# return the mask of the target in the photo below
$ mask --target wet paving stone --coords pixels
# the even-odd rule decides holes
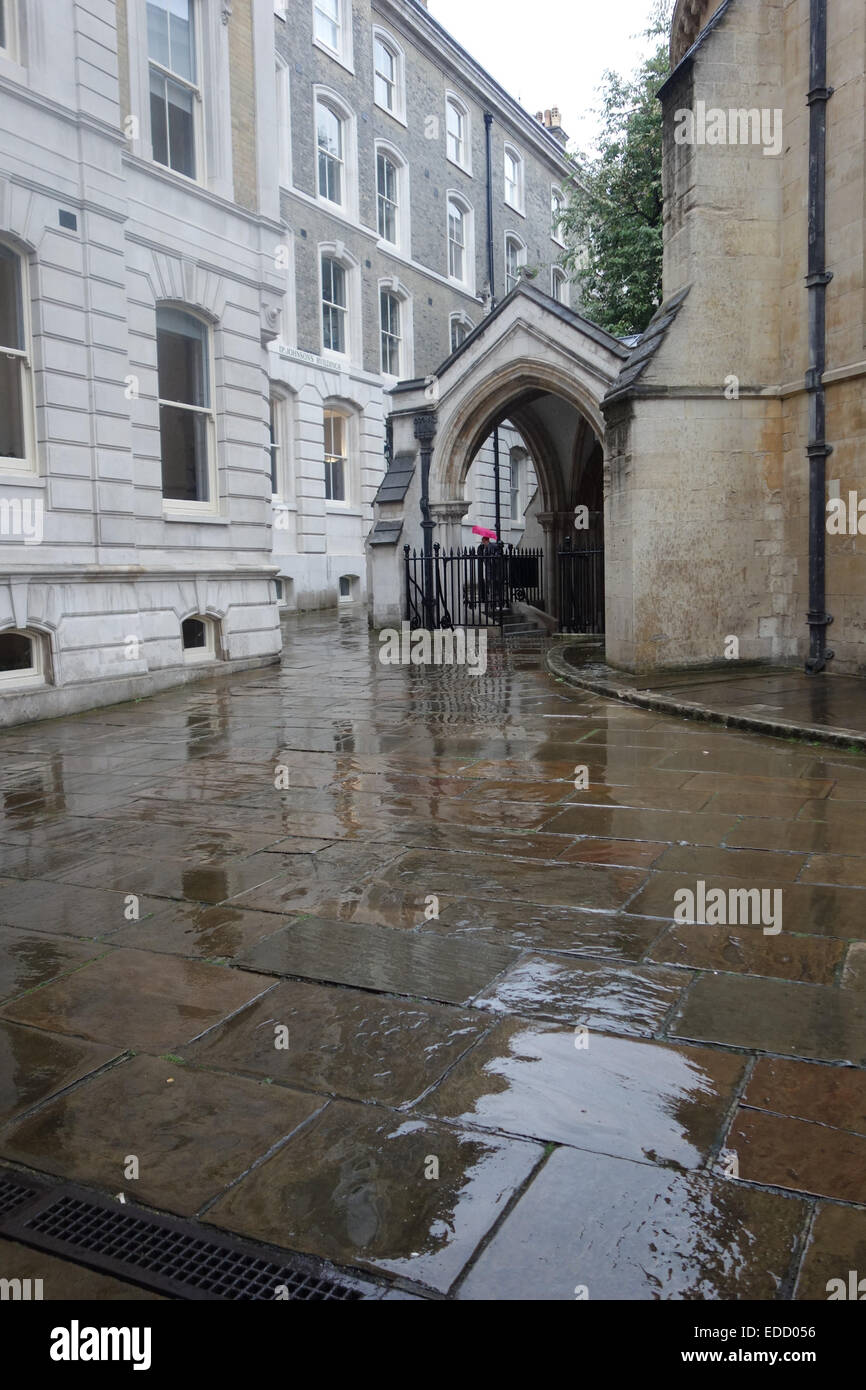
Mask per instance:
[[[0,1020],[0,1054],[4,1060],[0,1072],[0,1124],[4,1124],[68,1086],[97,1070],[119,1055],[120,1049],[78,1039],[74,1039]]]
[[[497,1025],[416,1108],[435,1117],[625,1157],[696,1168],[704,1161],[719,1130],[745,1066],[743,1058],[702,1048],[679,1048],[592,1033],[582,1036],[556,1025],[510,1019]]]
[[[68,938],[25,932],[14,928],[0,927],[0,1002],[24,993],[93,959],[110,949],[106,945],[80,942]]]
[[[248,950],[239,959],[254,970],[273,975],[286,975],[456,1004],[466,1004],[516,959],[517,953],[506,945],[455,939],[445,951],[441,935],[427,932],[409,932],[376,925],[338,923],[311,917],[295,922]]]
[[[660,1031],[667,1015],[693,977],[687,972],[650,967],[632,967],[617,963],[572,959],[561,956],[532,955],[523,958],[475,1000],[476,1006],[496,1014],[527,1014],[614,1033],[652,1036]]]
[[[163,1301],[161,1295],[51,1255],[4,1239],[0,1239],[0,1279],[41,1280],[41,1299],[47,1302],[56,1301]]]
[[[370,847],[338,845],[320,851],[314,855],[287,856],[268,882],[239,894],[234,901],[234,906],[283,914],[311,912],[338,894],[363,891],[365,880],[375,872],[377,866],[395,857],[400,852],[397,847]],[[279,862],[279,854],[273,853],[263,857],[275,863]]]
[[[674,872],[692,878],[714,879],[718,877],[739,879],[741,885],[760,882],[790,882],[797,879],[808,860],[806,854],[791,854],[768,851],[718,848],[677,844],[666,848],[665,853],[652,867],[663,872]]]
[[[413,884],[425,896],[429,893],[457,894],[490,898],[512,898],[530,903],[563,905],[608,911],[620,908],[645,880],[646,875],[640,871],[589,865],[538,864],[492,856],[448,854],[432,855],[417,851],[405,855],[389,867],[382,876],[383,881],[400,885]]]
[[[128,924],[105,939],[113,945],[208,960],[233,960],[260,940],[277,932],[285,923],[285,919],[276,914],[243,910],[227,904],[209,906],[198,903],[175,903],[142,922]]]
[[[548,1160],[460,1285],[459,1299],[574,1301],[578,1290],[590,1300],[773,1300],[788,1277],[806,1209],[798,1200],[606,1155],[560,1148]]]
[[[697,812],[689,814],[678,812],[658,812],[622,807],[574,806],[548,820],[543,828],[550,833],[656,841],[663,840],[716,846],[721,844],[737,824],[736,816]]]
[[[763,923],[768,926],[781,926],[782,932],[831,937],[839,939],[861,938],[866,930],[866,890],[796,884],[777,881],[715,875],[705,879],[705,891],[720,890],[725,894],[724,915],[730,915],[732,902],[738,915],[747,914],[747,927],[755,925],[754,919],[763,910],[762,901],[731,898],[731,893],[768,890],[766,904],[774,919]],[[673,921],[677,903],[676,892],[686,888],[697,894],[697,878],[683,874],[652,871],[645,884],[627,905],[627,912]]]
[[[820,937],[798,936],[786,931],[777,936],[765,936],[761,927],[723,927],[697,923],[690,923],[667,928],[648,951],[647,960],[661,964],[674,964],[700,970],[745,973],[813,984],[831,985],[845,953],[845,943]]]
[[[250,889],[280,878],[285,871],[282,863],[272,855],[258,854],[245,858],[225,859],[217,863],[197,863],[148,859],[126,854],[112,854],[97,858],[59,875],[60,881],[86,887],[100,887],[120,892],[214,904],[222,902]]]
[[[866,888],[866,858],[817,854],[811,856],[801,874],[802,883],[825,884]],[[866,924],[862,935],[866,936]]]
[[[0,923],[55,934],[95,938],[117,929],[127,921],[130,908],[126,893],[34,880],[23,882],[0,879]],[[141,897],[136,908],[140,921],[165,906],[164,902],[154,898]]]
[[[700,975],[670,1025],[671,1036],[699,1041],[720,1043],[742,1048],[860,1066],[866,1064],[866,1000],[855,993],[829,987],[732,974]]]
[[[177,1062],[141,1055],[117,1065],[13,1125],[0,1136],[0,1151],[5,1157],[74,1180],[94,1181],[113,1193],[125,1191],[140,1200],[190,1217],[248,1170],[251,1165],[320,1109],[324,1099],[249,1079],[194,1071]],[[133,1181],[124,1177],[128,1154],[138,1157],[140,1177]]]
[[[866,1203],[866,1137],[798,1119],[741,1108],[735,1117],[724,1147],[737,1156],[739,1177],[743,1180],[851,1202]]]
[[[349,989],[335,989],[300,981],[285,982],[183,1051],[184,1058],[198,1065],[271,1078],[275,1082],[315,1092],[398,1107],[417,1099],[490,1027],[490,1020],[476,1014],[433,1004],[422,1004]],[[277,1048],[278,1029],[287,1029],[284,1047]]]
[[[528,1177],[544,1152],[539,1145],[471,1132],[380,1109],[337,1101],[258,1169],[250,1174],[208,1212],[207,1219],[219,1226],[351,1266],[366,1266],[411,1278],[443,1293],[449,1290],[506,1204]],[[437,1165],[438,1177],[430,1179],[431,1159]]]
[[[439,920],[426,923],[426,929],[447,936],[461,936],[489,941],[522,949],[545,950],[638,961],[659,935],[659,923],[618,913],[584,911],[556,904],[540,904],[502,899],[471,900],[441,896]]]
[[[742,1098],[742,1105],[786,1116],[792,1116],[835,1128],[866,1136],[866,1071],[849,1068],[831,1068],[811,1063],[774,1058],[759,1058]]]
[[[189,1041],[272,986],[273,981],[244,971],[130,949],[118,949],[73,973],[3,1007],[1,1017],[56,1032],[134,1048],[168,1050]]]
[[[821,1203],[818,1208],[807,1242],[794,1296],[799,1301],[832,1301],[866,1300],[866,1210]]]
[[[558,856],[559,862],[597,864],[647,869],[656,864],[669,847],[665,842],[593,839],[586,838],[577,840]]]
[[[841,983],[844,988],[853,990],[866,991],[866,942],[853,942],[849,946],[844,965]]]

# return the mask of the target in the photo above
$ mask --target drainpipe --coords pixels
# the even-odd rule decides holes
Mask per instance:
[[[808,222],[809,367],[805,378],[809,400],[809,440],[807,450],[809,462],[809,601],[810,653],[806,663],[807,674],[820,674],[835,654],[826,647],[826,629],[834,620],[826,611],[826,459],[833,451],[826,439],[826,401],[823,375],[826,368],[826,289],[833,276],[826,268],[826,143],[827,103],[834,89],[827,86],[827,0],[810,0],[810,89],[808,95],[810,114]]]
[[[496,306],[495,289],[495,262],[493,208],[492,129],[494,117],[491,112],[485,112],[486,168],[487,253],[488,271],[489,307],[491,313]],[[495,527],[497,542],[501,542],[500,456],[499,429],[498,424],[493,431],[495,507]]]

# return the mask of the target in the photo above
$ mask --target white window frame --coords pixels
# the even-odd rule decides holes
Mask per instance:
[[[519,527],[524,522],[525,506],[526,474],[529,457],[528,452],[518,444],[509,449],[509,508],[511,524]],[[515,464],[517,464],[517,487],[514,483],[514,474]],[[517,514],[515,517],[515,498]]]
[[[503,169],[504,175],[504,185],[503,194],[505,204],[520,215],[525,217],[525,162],[517,147],[507,142],[504,147]],[[516,175],[514,194],[509,190],[512,182],[509,178],[509,160],[513,162]]]
[[[396,276],[379,280],[378,284],[380,361],[380,369],[383,377],[390,381],[405,380],[412,378],[414,370],[414,335],[413,300],[410,293]],[[383,342],[384,330],[381,311],[381,297],[384,292],[393,295],[399,305],[400,323],[398,372],[395,374],[387,372],[384,365]]]
[[[519,270],[527,264],[527,248],[521,237],[513,231],[507,231],[504,240],[504,261],[506,294],[516,287],[520,280]],[[509,249],[510,245],[516,246],[518,251],[517,268],[517,276],[511,276],[509,270]]]
[[[163,515],[165,519],[192,520],[217,516],[220,510],[215,398],[216,392],[214,325],[189,305],[172,301],[161,301],[157,306],[156,329],[158,374],[158,351],[159,311],[163,309],[177,310],[200,323],[206,331],[206,348],[203,362],[209,386],[209,407],[199,407],[157,396],[157,422],[160,429],[160,467],[162,463],[160,412],[163,406],[171,406],[202,415],[206,422],[207,472],[209,499],[205,501],[162,498]],[[162,490],[163,480],[160,474],[160,486]]]
[[[554,201],[558,198],[560,206],[560,218],[564,211],[565,205],[565,199],[562,189],[557,185],[551,185],[551,238],[558,246],[564,246],[565,244],[560,228],[561,224],[555,220],[554,207]]]
[[[351,364],[360,366],[362,361],[360,273],[360,264],[342,242],[321,243],[318,249],[319,260],[318,283],[320,336],[322,356],[328,360],[345,366]],[[322,272],[323,261],[327,258],[334,260],[344,271],[346,290],[344,349],[341,353],[324,345],[324,290]]]
[[[218,660],[216,621],[207,614],[191,613],[181,620],[181,645],[184,662],[188,664],[202,664]],[[206,639],[205,646],[201,648],[186,648],[183,643],[183,624],[188,621],[197,621],[203,623]]]
[[[294,414],[291,394],[280,385],[271,384],[269,395],[269,442],[267,448],[270,475],[272,481],[276,474],[276,491],[272,490],[272,502],[279,504],[290,503],[294,497],[294,468],[293,427]],[[271,411],[275,427],[275,439],[271,438]]]
[[[344,512],[356,507],[356,478],[352,468],[352,459],[357,457],[358,434],[357,427],[357,410],[346,401],[335,398],[327,398],[322,403],[323,417],[323,485],[326,511]],[[344,421],[344,454],[332,456],[342,458],[344,462],[343,476],[345,497],[341,500],[327,498],[327,470],[325,466],[325,418],[327,414],[337,415]]]
[[[468,106],[455,92],[447,91],[445,105],[445,125],[446,157],[450,163],[467,174],[472,176],[472,137],[471,114]],[[453,157],[450,148],[450,136],[448,126],[448,114],[451,107],[461,115],[463,122],[463,160]]]
[[[288,18],[287,11],[288,0],[273,0],[274,14],[279,18],[285,22]]]
[[[449,349],[452,354],[457,351],[462,344],[454,345],[454,329],[458,326],[465,328],[466,332],[465,336],[468,337],[473,330],[475,326],[470,318],[465,313],[459,312],[454,312],[449,317]]]
[[[278,55],[276,59],[275,77],[276,89],[278,174],[279,183],[282,188],[291,189],[293,177],[292,160],[290,71],[287,63]]]
[[[5,38],[5,44],[0,44],[0,59],[17,66],[20,62],[19,49],[18,0],[3,0],[2,8],[6,31]]]
[[[406,108],[405,56],[403,50],[391,33],[378,26],[374,26],[372,31],[373,99],[375,106],[403,125],[407,125]],[[391,55],[394,61],[394,103],[391,107],[379,101],[376,92],[378,71],[376,45],[381,44]]]
[[[569,303],[567,294],[568,276],[565,270],[561,267],[555,265],[551,267],[551,297],[557,302],[567,307]],[[563,292],[563,297],[557,291],[557,285],[561,285]]]
[[[20,363],[20,384],[24,446],[25,453],[23,458],[0,458],[0,476],[34,476],[38,474],[38,458],[35,399],[30,264],[29,258],[14,246],[3,240],[0,245],[14,260],[17,268],[17,281],[20,300],[23,349],[16,349],[2,344],[4,357],[17,359]]]
[[[451,189],[446,194],[446,228],[447,278],[452,285],[458,286],[471,295],[475,295],[475,237],[474,210],[466,198],[459,191]],[[452,274],[451,259],[450,209],[453,202],[463,213],[465,234],[464,247],[464,264],[465,278],[460,278]]]
[[[337,13],[337,48],[317,34],[317,16],[320,11],[326,15],[327,0],[312,0],[312,41],[314,46],[339,63],[354,75],[353,57],[352,10],[352,0],[335,0]]]
[[[46,685],[47,681],[47,665],[44,635],[29,629],[20,629],[12,627],[0,628],[0,637],[13,635],[25,637],[31,644],[32,663],[29,668],[8,672],[0,672],[0,694]]]
[[[392,251],[397,251],[409,257],[411,244],[409,166],[401,152],[388,142],[379,139],[375,146],[376,230],[381,248]],[[396,169],[397,195],[395,226],[396,240],[391,241],[382,236],[379,226],[379,155],[385,156]]]
[[[145,53],[147,66],[148,118],[150,123],[150,81],[152,70],[174,84],[192,92],[192,119],[195,171],[194,175],[189,175],[167,163],[157,160],[153,151],[153,131],[150,127],[151,158],[158,167],[188,182],[200,185],[207,184],[207,161],[204,134],[203,108],[204,104],[205,67],[203,49],[203,28],[205,16],[200,0],[191,0],[191,11],[193,22],[193,55],[196,80],[192,82],[168,69],[151,57],[147,43],[146,16],[145,21]]]
[[[315,182],[316,200],[321,206],[353,223],[358,221],[357,123],[353,110],[331,89],[317,85],[313,89],[313,147],[315,154]],[[331,200],[321,193],[319,175],[318,114],[320,104],[326,107],[340,121],[342,130],[342,172],[343,178],[342,201],[338,203]]]

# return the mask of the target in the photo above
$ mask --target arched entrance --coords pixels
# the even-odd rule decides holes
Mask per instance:
[[[522,280],[517,289],[488,316],[434,375],[423,381],[400,383],[392,393],[392,462],[377,499],[371,582],[376,622],[376,562],[383,566],[376,535],[392,534],[400,516],[399,542],[421,550],[428,558],[460,547],[467,508],[466,483],[472,464],[495,430],[509,424],[525,444],[539,482],[536,498],[526,517],[526,543],[533,543],[543,555],[544,608],[572,627],[575,613],[562,611],[570,605],[574,590],[561,583],[562,552],[595,550],[598,572],[603,568],[603,419],[600,404],[629,354],[621,342]],[[587,527],[575,531],[575,508],[586,508]]]

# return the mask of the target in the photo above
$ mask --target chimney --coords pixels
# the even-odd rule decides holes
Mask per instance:
[[[555,107],[536,113],[536,120],[546,128],[563,147],[567,145],[568,137],[561,124],[561,114],[559,108]]]

